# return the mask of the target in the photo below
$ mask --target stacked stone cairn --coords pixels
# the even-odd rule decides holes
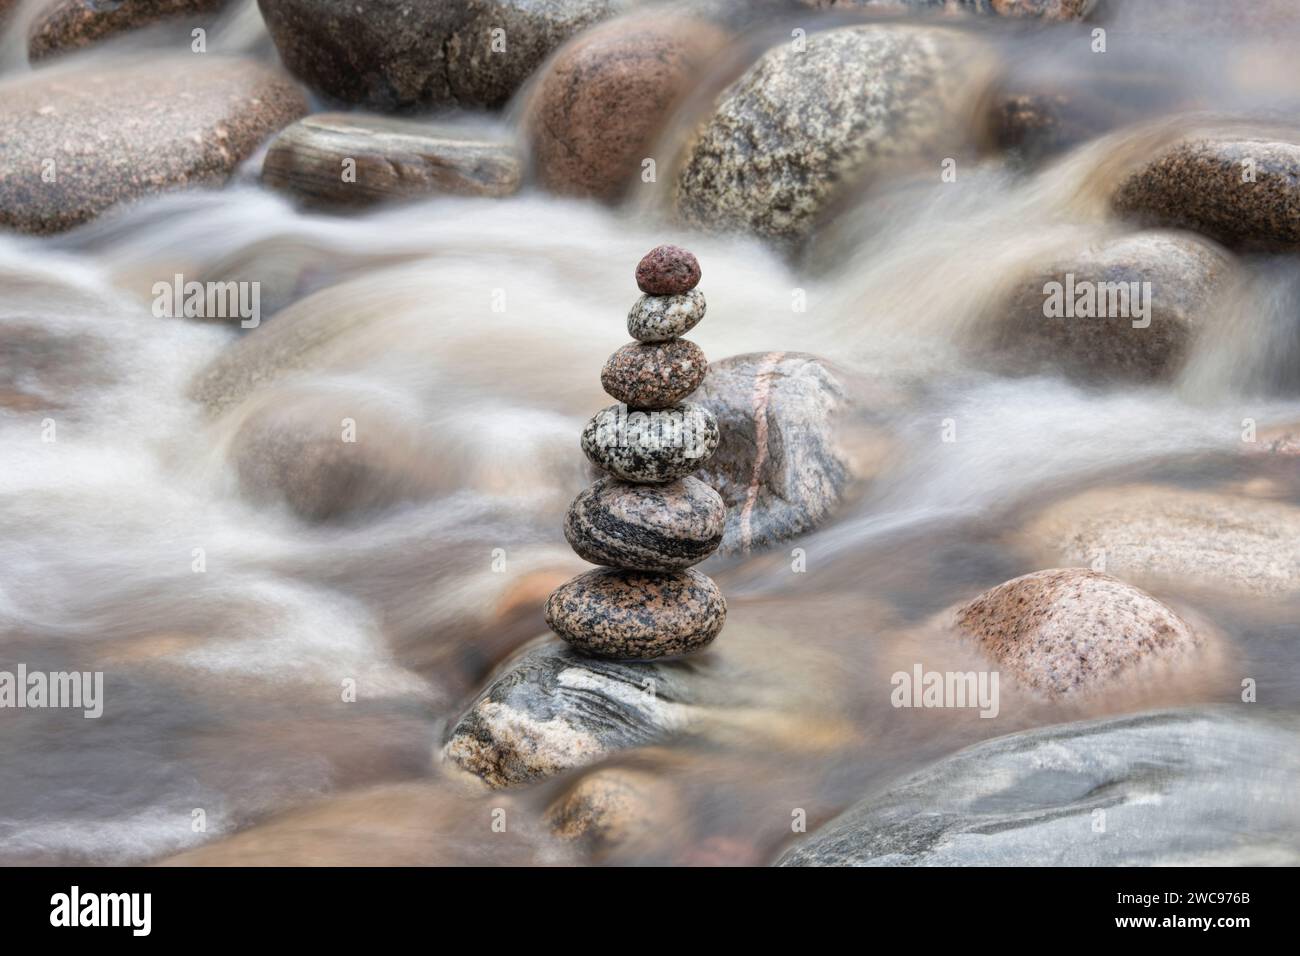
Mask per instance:
[[[566,515],[565,536],[579,557],[602,566],[576,577],[553,592],[546,605],[547,625],[568,643],[589,655],[618,660],[644,660],[684,654],[703,648],[717,636],[725,621],[726,603],[715,582],[692,567],[712,554],[722,539],[727,509],[719,493],[692,475],[716,450],[720,435],[715,415],[699,404],[684,401],[703,381],[708,364],[699,346],[680,337],[703,319],[706,301],[697,287],[701,275],[696,256],[673,245],[658,246],[641,260],[635,275],[643,294],[628,314],[628,331],[635,340],[613,353],[601,373],[602,386],[618,403],[597,413],[582,431],[583,453],[606,475],[578,495]]]

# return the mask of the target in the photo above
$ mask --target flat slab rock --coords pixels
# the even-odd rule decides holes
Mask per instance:
[[[252,59],[211,55],[153,59],[146,63],[99,65],[74,71],[35,72],[30,78],[8,87],[0,104],[0,227],[31,233],[56,233],[83,223],[117,203],[176,188],[222,183],[266,138],[306,112],[307,105],[300,89],[283,74]]]
[[[1036,866],[1295,865],[1300,864],[1300,807],[1293,798],[1300,784],[1300,716],[1267,712],[1244,705],[1160,712],[1062,725],[996,738],[952,755],[863,801],[786,852],[778,866]]]
[[[308,116],[283,131],[272,143],[263,164],[262,179],[269,185],[314,202],[363,206],[386,200],[432,195],[487,196],[498,197],[514,193],[520,186],[522,163],[514,144],[503,136],[494,136],[447,124],[352,113],[325,113]],[[347,181],[343,176],[346,161],[355,163],[355,176]]]
[[[662,741],[690,728],[699,713],[699,686],[689,679],[689,664],[605,661],[585,656],[553,640],[531,649],[493,681],[450,729],[443,750],[444,757],[497,788],[520,784],[589,764],[619,750]]]

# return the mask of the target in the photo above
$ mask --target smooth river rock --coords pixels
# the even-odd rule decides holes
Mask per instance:
[[[356,113],[324,113],[310,115],[286,129],[273,141],[262,165],[263,182],[312,202],[357,205],[434,195],[501,197],[516,192],[520,186],[522,162],[510,140],[446,124]],[[345,180],[343,173],[349,160],[354,177]]]
[[[701,280],[701,270],[697,258],[687,250],[674,245],[665,244],[655,247],[640,260],[635,270],[636,282],[642,292],[651,295],[681,295],[695,288]]]
[[[1005,373],[1032,374],[1059,368],[1066,376],[1088,383],[1169,379],[1181,369],[1198,334],[1222,312],[1220,307],[1236,273],[1234,257],[1215,244],[1189,233],[1149,231],[1100,242],[1054,263],[1019,284],[1009,300],[993,308],[988,327],[977,332],[981,340],[975,348],[983,363]],[[1073,300],[1073,313],[1045,315],[1044,309],[1054,294],[1063,307],[1067,299]]]
[[[595,415],[582,431],[581,446],[588,459],[596,466],[625,481],[655,483],[672,481],[690,474],[711,458],[719,444],[719,426],[714,414],[703,405],[686,402],[660,410],[644,411],[630,410],[623,404],[608,407]]]
[[[704,318],[706,307],[704,295],[698,288],[679,295],[643,295],[629,311],[627,325],[629,335],[641,342],[656,342],[667,341],[685,334],[693,328]]]
[[[1290,250],[1300,247],[1300,131],[1285,129],[1192,133],[1167,145],[1119,184],[1111,200],[1116,211],[1145,223],[1191,229],[1235,248]]]
[[[697,228],[752,233],[784,241],[803,239],[842,186],[868,178],[922,153],[927,164],[954,154],[966,138],[963,123],[992,70],[983,51],[970,38],[943,28],[869,23],[808,34],[804,50],[786,41],[768,51],[737,81],[719,95],[713,114],[694,131],[675,173],[674,206],[684,222]]]
[[[524,783],[590,764],[620,750],[666,740],[689,729],[698,719],[698,689],[679,665],[609,661],[583,655],[564,644],[552,641],[527,650],[486,688],[448,732],[443,750],[444,757],[495,788]]]
[[[126,2],[104,2],[100,0],[57,0],[42,9],[29,28],[28,52],[30,60],[35,61],[51,55],[83,48],[103,39],[139,28],[175,20],[196,26],[205,25],[232,0],[130,0]]]
[[[716,415],[721,438],[717,451],[696,475],[719,491],[729,510],[721,550],[727,553],[748,552],[812,530],[830,516],[852,480],[851,459],[838,440],[837,425],[850,404],[848,391],[828,364],[812,355],[790,352],[739,354],[711,364],[704,381],[691,399]]]
[[[576,577],[554,591],[546,603],[546,623],[553,631],[578,650],[599,657],[622,660],[648,660],[685,654],[705,647],[715,639],[725,623],[726,602],[716,584],[709,577],[693,569],[662,573],[600,568]]]
[[[655,410],[674,406],[692,393],[704,379],[708,364],[703,351],[694,343],[683,338],[659,343],[630,343],[614,352],[601,371],[601,383],[607,394],[632,408]]]
[[[678,571],[698,563],[713,553],[721,542],[726,513],[722,499],[714,489],[695,478],[687,477],[667,484],[653,485],[631,484],[611,478],[602,479],[579,494],[567,513],[564,529],[566,539],[579,556],[595,564],[649,571]]]
[[[1151,586],[1205,589],[1244,596],[1277,598],[1300,594],[1300,508],[1286,502],[1240,496],[1212,490],[1196,490],[1157,485],[1130,485],[1094,489],[1044,507],[1016,537],[1018,545],[1031,559],[1058,564],[1091,565],[1100,560],[1111,573]]]
[[[615,200],[642,183],[643,159],[653,158],[654,141],[672,112],[709,64],[709,58],[725,44],[728,34],[710,23],[691,17],[672,16],[661,10],[650,14],[632,14],[583,32],[563,47],[546,66],[528,103],[524,120],[537,179],[548,190],[557,194]]]
[[[631,6],[631,0],[465,0],[413,3],[402,0],[370,0],[362,5],[351,0],[258,0],[264,20],[286,67],[320,94],[338,102],[361,105],[380,111],[408,111],[450,107],[498,109],[503,106],[550,54],[576,33]]]
[[[1204,639],[1170,608],[1138,589],[1108,575],[1081,568],[1066,568],[1034,572],[996,586],[958,609],[953,617],[956,628],[994,661],[1002,673],[1045,697],[1060,697],[1104,688],[1137,675],[1158,675],[1163,667],[1182,668],[1195,659]]]
[[[795,843],[778,861],[781,866],[1220,866],[1300,864],[1300,808],[1293,797],[1300,785],[1300,721],[1295,714],[1264,711],[1261,705],[1241,705],[1168,711],[1062,725],[996,738],[961,751],[870,796],[822,828]]]
[[[28,233],[55,233],[85,222],[117,203],[172,189],[221,184],[266,138],[306,112],[307,104],[297,85],[279,72],[250,59],[210,55],[152,59],[148,63],[100,65],[69,71],[38,72],[8,87],[0,101],[0,226]]]

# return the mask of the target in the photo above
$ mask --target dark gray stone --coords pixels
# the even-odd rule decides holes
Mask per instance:
[[[718,492],[692,476],[663,485],[632,484],[609,478],[600,480],[579,494],[567,513],[564,531],[567,541],[581,557],[595,564],[647,571],[677,571],[698,563],[714,552],[721,540],[727,511]]]

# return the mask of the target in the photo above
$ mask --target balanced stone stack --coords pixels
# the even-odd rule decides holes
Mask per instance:
[[[697,287],[701,270],[693,254],[673,246],[659,246],[641,260],[635,275],[643,295],[628,314],[628,330],[635,340],[614,352],[601,373],[602,386],[620,403],[598,412],[583,430],[582,447],[589,460],[608,474],[578,495],[567,513],[564,535],[580,557],[604,567],[580,575],[557,589],[547,601],[546,620],[551,629],[577,649],[602,658],[644,660],[687,653],[708,645],[722,629],[727,605],[714,581],[691,567],[707,558],[721,542],[727,510],[719,493],[692,475],[718,447],[719,429],[712,412],[698,404],[684,401],[703,381],[708,364],[698,345],[679,337],[703,319],[706,301]]]

